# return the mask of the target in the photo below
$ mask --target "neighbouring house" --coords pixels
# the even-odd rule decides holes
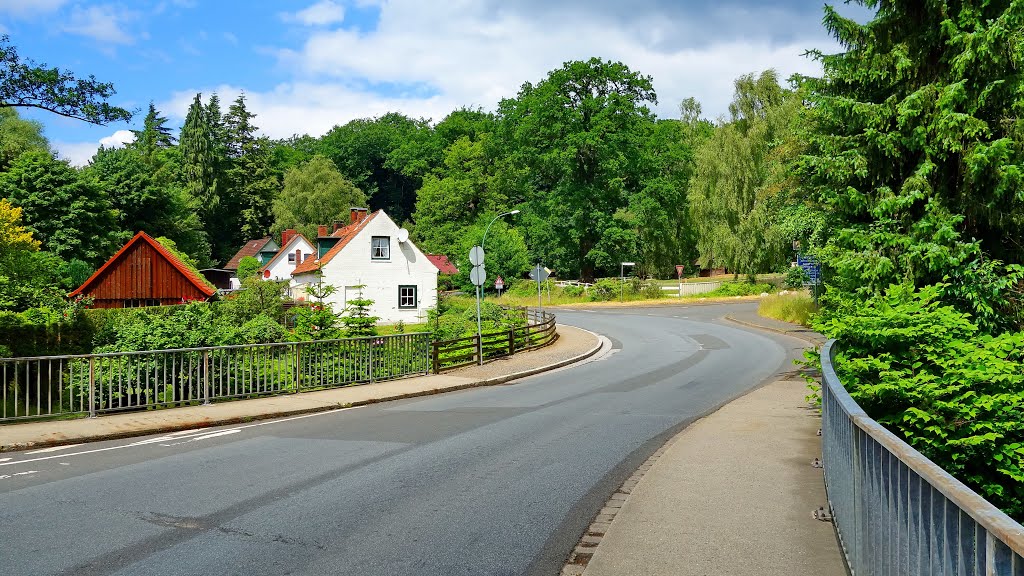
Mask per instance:
[[[425,321],[427,309],[436,306],[438,267],[408,239],[408,232],[396,225],[382,209],[369,214],[365,208],[353,208],[350,212],[350,223],[342,227],[336,223],[333,231],[327,234],[327,226],[321,226],[318,232],[317,257],[305,259],[292,273],[295,282],[301,291],[313,284],[322,282],[336,288],[335,293],[326,298],[340,312],[346,308],[349,301],[360,296],[374,301],[369,313],[380,318],[383,323],[407,322],[412,323]]]
[[[237,288],[232,281],[234,279],[237,283],[236,271],[232,270],[212,268],[200,269],[199,271],[207,281],[214,285],[219,291],[229,291]]]
[[[143,232],[139,232],[78,288],[68,295],[73,298],[80,296],[93,298],[93,308],[128,308],[180,304],[194,300],[206,301],[216,294],[216,289],[206,281],[198,271],[184,262],[170,250]]]
[[[281,246],[280,250],[265,262],[260,269],[260,273],[263,279],[277,281],[289,281],[290,285],[294,286],[292,274],[296,267],[307,259],[315,256],[316,251],[312,243],[295,230],[291,229],[282,232]]]
[[[438,285],[441,290],[452,290],[454,287],[454,278],[458,275],[459,271],[455,265],[451,263],[447,256],[443,254],[426,254],[426,257],[439,269],[439,274]]]
[[[228,289],[238,289],[240,286],[237,276],[237,272],[240,261],[244,258],[251,256],[256,258],[259,262],[261,266],[265,264],[280,251],[280,246],[270,237],[265,237],[260,239],[248,241],[226,264],[223,269],[230,273],[229,285]]]

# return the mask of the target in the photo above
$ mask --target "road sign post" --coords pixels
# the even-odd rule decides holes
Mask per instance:
[[[542,283],[548,278],[550,274],[547,269],[543,267],[539,262],[529,273],[529,277],[537,282],[538,298],[538,308],[542,309]]]
[[[620,302],[623,301],[624,277],[624,268],[627,266],[634,267],[636,263],[632,262],[622,262],[620,266]]]
[[[476,307],[478,332],[477,337],[478,359],[478,364],[482,364],[482,334],[481,311],[481,298],[482,286],[486,279],[486,272],[484,266],[485,254],[483,248],[479,246],[474,246],[469,253],[469,258],[470,262],[473,266],[470,273],[471,282],[476,286]]]
[[[499,297],[500,297],[502,291],[504,287],[504,281],[502,277],[498,276],[495,281],[494,285]]]

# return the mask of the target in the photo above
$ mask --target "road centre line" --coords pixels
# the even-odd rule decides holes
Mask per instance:
[[[0,462],[0,467],[60,458],[65,458],[139,446],[152,443],[159,440],[153,439],[145,440],[122,445],[108,447],[71,453],[53,455],[23,460]],[[235,428],[231,430],[237,430],[307,418],[331,414],[353,409],[354,407],[346,407],[322,412],[318,412],[280,419],[268,420]],[[165,441],[181,439],[181,436],[175,437],[161,436],[160,440]]]

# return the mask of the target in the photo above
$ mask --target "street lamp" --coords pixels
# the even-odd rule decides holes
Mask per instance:
[[[478,335],[477,341],[478,347],[478,364],[482,364],[482,338],[481,307],[482,282],[476,286],[476,304]],[[518,214],[521,211],[517,209],[500,214],[493,218],[486,228],[480,246],[481,258],[485,256],[484,245],[488,231],[491,225],[501,217]],[[483,259],[480,264],[483,265]]]
[[[621,262],[620,269],[620,302],[623,301],[624,276],[624,269],[626,266],[635,267],[635,262]]]

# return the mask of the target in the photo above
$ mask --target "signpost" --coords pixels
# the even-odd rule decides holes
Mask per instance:
[[[813,256],[807,255],[797,255],[797,265],[804,270],[810,279],[810,284],[815,302],[817,302],[818,292],[818,287],[821,281],[821,267],[819,262]]]
[[[542,284],[550,275],[546,268],[539,263],[529,272],[529,277],[537,282],[538,296],[538,308],[542,308]]]
[[[500,298],[501,292],[504,288],[504,281],[502,277],[498,276],[495,281],[494,286]]]
[[[620,266],[620,303],[623,299],[624,279],[624,268],[627,266],[631,267],[635,267],[635,262],[622,262]]]
[[[481,288],[486,280],[486,272],[484,266],[484,262],[485,254],[483,248],[479,246],[475,246],[470,250],[469,257],[470,262],[473,266],[470,273],[470,279],[476,288],[476,303],[478,334],[477,337],[477,348],[478,364],[482,364],[482,337],[481,314]]]

